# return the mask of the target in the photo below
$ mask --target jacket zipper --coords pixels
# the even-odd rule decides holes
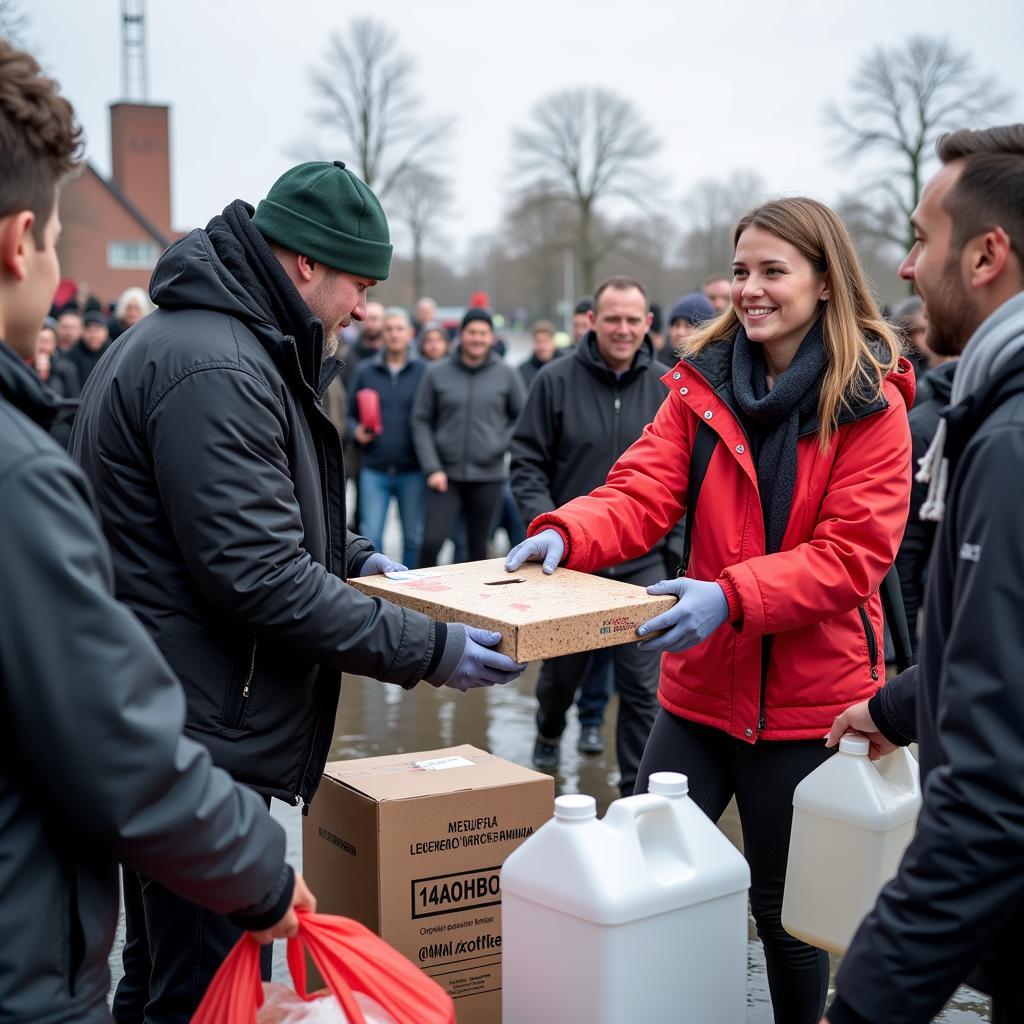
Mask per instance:
[[[257,639],[253,638],[250,656],[250,662],[246,676],[230,707],[229,712],[224,718],[224,727],[234,729],[239,728],[245,716],[254,676],[255,662],[257,647]]]
[[[470,426],[472,419],[475,373],[470,372],[468,381],[463,452],[462,451],[463,478],[467,479],[469,475],[468,468],[468,457],[470,434]]]
[[[876,638],[873,627],[864,606],[858,606],[857,610],[861,621],[867,643],[870,663],[871,680],[878,681],[878,673],[877,662],[878,650]]]

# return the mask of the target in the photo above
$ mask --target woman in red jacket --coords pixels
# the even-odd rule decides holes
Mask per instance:
[[[794,786],[829,755],[822,741],[837,713],[874,692],[884,679],[880,584],[894,559],[906,520],[910,486],[910,441],[907,413],[914,381],[894,334],[879,315],[843,224],[829,208],[806,198],[767,202],[744,217],[735,229],[732,306],[686,341],[683,359],[663,378],[671,391],[653,422],[615,464],[602,487],[534,520],[527,539],[509,554],[507,569],[532,559],[589,572],[635,558],[668,532],[685,512],[690,456],[699,427],[714,431],[714,444],[692,526],[692,555],[686,578],[657,583],[649,592],[677,595],[676,606],[640,627],[643,648],[664,651],[659,693],[661,708],[645,751],[636,791],[643,792],[652,771],[683,771],[690,777],[690,794],[715,821],[735,795],[752,876],[751,907],[764,947],[776,1022],[817,1024],[828,990],[828,955],[790,937],[780,925]]]

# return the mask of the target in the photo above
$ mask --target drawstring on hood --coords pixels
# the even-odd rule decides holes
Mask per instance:
[[[954,377],[949,407],[939,421],[939,425],[929,449],[920,460],[916,481],[929,485],[927,497],[920,510],[920,519],[937,523],[943,519],[949,474],[949,461],[945,454],[948,429],[947,417],[950,410],[968,401],[999,373],[1010,360],[1024,349],[1024,291],[1003,304],[980,325],[966,346]]]

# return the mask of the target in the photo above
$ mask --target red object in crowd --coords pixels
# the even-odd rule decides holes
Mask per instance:
[[[454,1005],[446,990],[379,937],[352,919],[299,911],[299,936],[287,941],[287,962],[297,994],[307,1002],[333,994],[352,1024],[365,1024],[365,1018],[353,992],[362,992],[371,997],[400,1024],[456,1024]],[[259,959],[260,947],[252,936],[245,933],[221,965],[191,1020],[193,1024],[254,1024],[263,998]],[[307,995],[305,950],[309,952],[327,986],[327,991]]]
[[[59,310],[69,303],[75,301],[78,289],[78,284],[74,279],[68,278],[63,278],[59,283],[53,301],[53,306]]]
[[[467,308],[482,309],[490,310],[490,302],[488,293],[483,291],[478,291],[471,294]]]
[[[882,608],[878,589],[897,552],[909,508],[911,448],[907,411],[913,401],[914,377],[905,358],[884,383],[885,409],[838,428],[823,455],[817,434],[798,439],[796,480],[790,516],[780,552],[767,554],[756,470],[744,431],[727,404],[696,369],[683,360],[662,379],[671,391],[652,423],[614,465],[603,487],[531,522],[529,536],[549,527],[559,530],[566,544],[566,567],[586,572],[615,565],[649,551],[683,516],[691,447],[699,423],[708,422],[720,437],[706,473],[693,530],[690,578],[720,582],[729,602],[730,621],[697,647],[663,656],[658,700],[673,715],[717,728],[744,741],[821,739],[838,713],[875,692],[885,680]],[[762,684],[763,636],[772,635],[770,667]],[[874,634],[874,657],[869,656],[868,621]]]
[[[371,388],[362,388],[355,393],[359,421],[362,426],[377,435],[381,434],[383,430],[380,397],[379,393]]]

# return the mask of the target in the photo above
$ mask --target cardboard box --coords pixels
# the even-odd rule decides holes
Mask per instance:
[[[440,750],[329,763],[308,815],[303,820],[303,872],[321,911],[353,917],[372,929],[447,989],[455,1003],[459,1024],[499,1024],[501,1017],[501,928],[499,872],[506,857],[553,815],[554,779],[494,756],[469,744]]]
[[[361,591],[419,611],[443,622],[458,622],[503,633],[499,650],[521,663],[636,641],[637,626],[676,604],[673,596],[649,596],[643,587],[561,568],[548,577],[539,563],[527,563],[514,573],[505,572],[503,558],[443,566],[405,574],[405,579],[391,579],[381,574],[348,580]]]

